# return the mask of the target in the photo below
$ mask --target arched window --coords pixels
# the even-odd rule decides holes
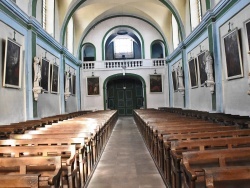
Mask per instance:
[[[82,60],[85,61],[95,61],[96,59],[95,54],[96,54],[95,50],[95,46],[93,44],[87,43],[88,44],[84,44],[82,50]]]
[[[179,31],[177,22],[173,14],[172,17],[172,31],[173,43],[173,47],[174,49],[177,48],[178,45],[180,41],[179,40]]]
[[[151,48],[151,57],[152,59],[159,58],[164,58],[164,50],[163,52],[164,44],[160,41],[154,41],[153,43],[152,41]]]
[[[54,19],[55,21],[54,17],[55,17],[54,15],[55,1],[53,0],[43,0],[42,3],[42,25],[43,27],[50,35],[54,37],[54,22],[55,24]]]
[[[133,32],[129,32],[125,30],[118,30],[118,31],[110,35],[107,39],[105,43],[105,60],[109,60],[130,59],[141,59],[141,43],[139,38]]]
[[[114,41],[114,55],[115,59],[128,58],[134,58],[133,41],[134,41],[132,37],[125,35],[126,36],[121,35],[120,37],[118,34],[118,36],[114,38],[113,43]]]
[[[202,16],[201,9],[201,1],[199,0],[190,0],[190,10],[191,28],[192,30],[200,23],[201,19],[201,14]]]
[[[74,36],[73,38],[74,26],[73,19],[71,16],[71,19],[69,21],[66,32],[66,46],[70,53],[71,52],[73,54]]]

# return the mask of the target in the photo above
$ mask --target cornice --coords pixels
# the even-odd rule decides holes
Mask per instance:
[[[72,54],[62,45],[57,41],[42,28],[41,24],[37,21],[35,17],[31,16],[30,17],[17,6],[16,5],[16,4],[9,0],[0,0],[0,4],[5,8],[11,12],[15,17],[14,19],[19,23],[22,22],[21,24],[25,24],[28,29],[32,29],[37,35],[41,37],[41,39],[56,50],[63,53],[67,58],[71,60],[74,64],[79,65],[78,59]]]
[[[179,44],[177,48],[167,57],[167,61],[170,61],[179,55],[183,49],[196,39],[205,29],[210,23],[215,21],[217,16],[223,11],[226,6],[230,4],[233,0],[222,0],[212,9],[207,11],[205,15],[203,16],[201,21],[199,25],[193,30],[189,36]]]

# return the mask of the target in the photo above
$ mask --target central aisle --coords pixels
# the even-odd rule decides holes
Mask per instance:
[[[164,188],[166,187],[151,157],[146,147],[140,134],[132,117],[120,117],[117,122],[100,160],[87,188]]]

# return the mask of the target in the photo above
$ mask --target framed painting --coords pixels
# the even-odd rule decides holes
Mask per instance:
[[[245,24],[246,33],[247,39],[247,43],[248,53],[250,53],[250,20],[248,20]]]
[[[224,46],[226,62],[225,71],[226,69],[226,77],[229,81],[231,79],[243,77],[243,72],[241,54],[240,45],[238,33],[238,29],[236,28],[230,32],[226,35],[224,37]]]
[[[176,71],[174,70],[172,71],[172,75],[173,87],[174,91],[178,91],[177,77]]]
[[[21,88],[21,64],[22,66],[21,59],[22,59],[21,54],[22,50],[22,46],[15,41],[9,38],[7,38],[6,40],[5,51],[4,66],[3,75],[4,73],[3,80],[3,86],[6,87],[17,88]]]
[[[59,77],[58,73],[59,71],[59,67],[57,65],[53,64],[51,66],[51,93],[58,93],[58,87],[59,83],[58,85],[59,81],[58,83]]]
[[[76,94],[76,76],[74,75],[72,75],[72,90],[71,94],[74,95]]]
[[[99,77],[87,77],[87,95],[90,96],[100,95],[99,84]]]
[[[162,75],[154,74],[155,75],[150,75],[150,92],[155,93],[161,93],[162,91]]]
[[[198,60],[199,73],[200,81],[201,86],[204,86],[205,84],[206,79],[207,81],[207,75],[205,69],[206,65],[205,58],[205,52],[201,52],[200,55],[199,53],[197,58]]]
[[[41,75],[41,87],[42,87],[44,92],[48,92],[49,90],[49,81],[50,65],[49,60],[48,60],[45,58],[41,58],[42,60]]]
[[[197,67],[196,58],[191,59],[188,63],[189,67],[190,80],[191,88],[193,88],[198,87],[197,78]]]

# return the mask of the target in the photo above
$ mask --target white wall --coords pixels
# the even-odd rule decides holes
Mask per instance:
[[[250,64],[249,62],[250,58],[248,52],[247,41],[247,37],[245,27],[245,21],[249,21],[250,15],[250,5],[249,5],[232,17],[233,13],[228,12],[228,15],[232,16],[222,24],[219,28],[220,44],[221,56],[222,76],[223,98],[223,109],[225,113],[237,114],[246,115],[250,116],[250,97],[247,93],[249,89],[248,80],[248,74],[250,71]],[[240,36],[240,45],[243,69],[243,77],[241,78],[228,80],[226,76],[226,61],[224,47],[224,37],[228,32],[229,27],[228,25],[229,21],[231,24],[232,22],[231,29],[239,28],[238,29]]]
[[[1,29],[0,36],[0,70],[1,75],[0,78],[0,124],[7,124],[11,122],[16,122],[25,120],[26,113],[25,104],[25,87],[26,89],[24,76],[25,74],[25,66],[24,66],[26,58],[25,55],[25,37],[21,34],[17,32],[15,38],[16,38],[16,42],[20,44],[22,48],[21,54],[22,54],[20,62],[21,68],[21,77],[20,75],[21,83],[21,88],[19,89],[3,87],[3,75],[5,52],[5,48],[6,40],[9,36],[9,38],[13,39],[14,35],[13,30],[14,32],[14,28],[12,28],[1,21],[1,13],[0,16],[0,27]],[[14,23],[13,23],[8,22],[14,26],[15,26]]]
[[[82,110],[100,110],[104,109],[104,104],[103,99],[104,101],[103,85],[104,81],[110,76],[111,76],[115,74],[123,74],[122,69],[120,70],[96,70],[94,71],[94,75],[95,77],[99,77],[100,89],[100,95],[96,96],[88,96],[87,93],[86,78],[92,76],[92,71],[81,70],[81,106]],[[163,85],[163,92],[161,93],[151,93],[149,87],[150,83],[149,76],[150,74],[154,74],[154,69],[133,69],[127,68],[125,73],[135,74],[141,76],[144,80],[146,84],[147,109],[148,108],[157,108],[159,107],[166,106],[166,95],[167,97],[169,91],[165,82],[166,75],[165,74],[165,68],[155,69],[157,70],[157,74],[161,74],[162,75]]]
[[[47,92],[45,92],[41,94],[39,94],[39,96],[37,104],[37,109],[38,117],[43,117],[50,116],[58,114],[60,114],[60,93],[51,93],[50,88],[50,83],[49,85],[48,84],[49,91]],[[45,57],[45,51],[49,50],[45,46],[41,47],[40,45],[37,45],[36,53],[39,58]],[[54,63],[55,59],[56,57],[57,59],[57,65],[59,62],[58,57],[57,57],[49,52],[47,52],[46,55],[46,59],[52,64]],[[60,91],[60,88],[58,88],[58,91]],[[60,81],[59,79],[58,84]],[[50,82],[49,80],[49,84]]]
[[[188,72],[189,77],[189,81],[187,86],[185,87],[189,87],[190,94],[189,107],[191,109],[203,111],[212,111],[212,96],[209,88],[206,87],[201,85],[199,68],[198,61],[198,57],[201,52],[202,54],[201,49],[204,53],[205,50],[209,50],[209,42],[207,37],[206,36],[206,32],[204,35],[205,39],[201,38],[196,40],[196,44],[194,44],[195,47],[189,51],[187,52],[188,60],[186,65],[188,68],[189,71],[188,61],[190,60],[190,56],[191,54],[192,58],[196,58],[197,62],[197,75],[198,87],[192,88],[191,89],[190,75]],[[198,41],[200,40],[201,42]]]
[[[83,43],[87,43],[89,42],[93,44],[96,48],[96,60],[98,61],[102,60],[102,41],[104,36],[108,31],[110,29],[116,26],[120,25],[124,25],[132,27],[136,29],[142,35],[144,42],[145,52],[144,50],[145,58],[146,59],[150,59],[150,47],[151,43],[155,40],[163,40],[159,33],[150,25],[143,21],[138,19],[127,17],[123,17],[125,18],[114,18],[104,21],[97,25],[91,31],[86,37]]]

